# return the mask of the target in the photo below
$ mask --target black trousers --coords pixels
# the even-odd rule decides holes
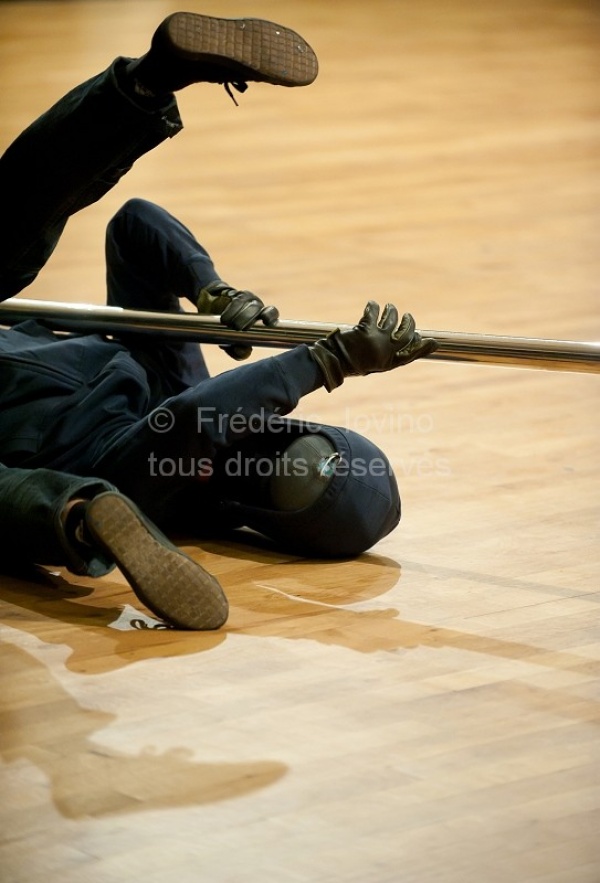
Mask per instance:
[[[333,556],[359,553],[387,534],[399,520],[399,498],[393,474],[381,452],[360,436],[334,427],[310,426],[285,418],[305,395],[322,386],[322,375],[305,346],[209,378],[199,347],[192,344],[145,343],[124,339],[110,343],[93,335],[65,342],[38,338],[34,328],[32,358],[20,360],[9,337],[0,359],[8,389],[2,389],[4,426],[0,429],[0,461],[3,441],[12,452],[8,468],[0,471],[0,529],[17,538],[31,526],[31,513],[35,508],[41,547],[30,554],[64,556],[64,538],[56,535],[57,515],[66,498],[98,480],[120,488],[163,527],[183,513],[192,529],[219,526],[245,525],[256,528],[301,554]],[[73,90],[17,138],[0,160],[0,197],[11,218],[11,227],[0,244],[0,297],[15,295],[33,280],[50,255],[70,216],[106,193],[140,156],[182,128],[174,99],[163,107],[140,107],[128,93],[123,75],[127,60],[118,58],[108,70]],[[132,308],[180,310],[180,298],[191,298],[204,283],[219,277],[208,254],[185,227],[163,210],[143,200],[131,200],[114,218],[107,231],[108,303]],[[330,483],[322,500],[308,511],[281,513],[253,503],[228,480],[224,486],[213,478],[225,459],[247,449],[284,447],[300,433],[326,434],[348,463]],[[10,444],[13,425],[28,439],[22,450]],[[242,466],[238,485],[249,477]],[[57,364],[62,370],[57,390]]]

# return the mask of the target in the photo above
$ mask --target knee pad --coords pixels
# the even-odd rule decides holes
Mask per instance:
[[[281,511],[297,511],[313,505],[323,494],[335,474],[335,467],[341,456],[335,449],[330,440],[321,435],[305,435],[296,439],[285,449],[283,453],[274,459],[274,470],[269,482],[269,495],[272,508]]]
[[[397,483],[389,460],[379,448],[367,439],[350,430],[326,426],[312,427],[309,433],[301,422],[287,421],[288,435],[263,458],[262,475],[229,487],[225,504],[235,522],[243,524],[276,540],[282,547],[305,556],[328,557],[348,557],[364,552],[394,529],[400,520],[400,498]]]

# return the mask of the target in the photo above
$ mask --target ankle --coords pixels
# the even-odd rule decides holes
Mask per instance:
[[[169,103],[173,97],[173,90],[165,86],[153,71],[153,66],[147,62],[147,55],[132,61],[125,67],[120,80],[120,85],[129,97],[142,107],[146,109],[157,109]]]
[[[89,500],[78,498],[69,501],[65,507],[61,514],[61,521],[64,534],[70,544],[76,547],[83,546],[89,547],[93,544],[86,527],[85,516],[87,506]]]

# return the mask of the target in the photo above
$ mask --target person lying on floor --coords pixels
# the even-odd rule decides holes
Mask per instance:
[[[419,337],[412,315],[369,301],[355,328],[210,378],[200,346],[178,341],[152,341],[125,334],[111,340],[97,334],[58,336],[33,319],[0,333],[0,463],[0,530],[20,556],[39,561],[47,553],[77,571],[95,575],[117,562],[143,603],[176,628],[219,628],[227,619],[227,601],[216,579],[171,544],[164,533],[182,529],[197,536],[246,526],[267,536],[283,548],[308,557],[343,557],[361,554],[394,529],[400,519],[400,496],[388,457],[366,438],[342,427],[307,424],[289,417],[302,397],[322,387],[331,392],[349,377],[391,370],[432,353],[436,342]],[[31,283],[49,258],[69,218],[111,189],[139,157],[183,128],[173,92],[197,82],[222,83],[243,91],[250,80],[284,86],[305,86],[316,78],[318,65],[312,48],[292,30],[258,19],[218,19],[191,13],[174,13],[157,28],[148,53],[140,59],[117,58],[108,69],[69,92],[19,136],[0,159],[0,193],[11,224],[0,245],[0,298],[12,297]],[[242,333],[258,321],[274,325],[280,314],[251,292],[232,287],[220,277],[208,252],[179,220],[149,200],[130,199],[109,222],[106,237],[108,304],[134,309],[182,311],[181,298],[240,332],[240,342],[226,349],[239,362],[250,354]]]

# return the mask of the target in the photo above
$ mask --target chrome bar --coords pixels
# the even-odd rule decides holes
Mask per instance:
[[[133,310],[87,304],[32,300],[16,297],[0,303],[0,325],[14,325],[29,319],[36,319],[52,330],[113,335],[125,333],[149,334],[209,344],[225,345],[242,341],[252,346],[288,349],[300,344],[309,344],[325,336],[337,327],[345,331],[353,326],[295,320],[281,320],[274,328],[259,324],[244,332],[233,331],[221,324],[218,317]],[[575,341],[515,337],[472,333],[419,330],[422,336],[435,338],[439,348],[427,358],[437,360],[600,374],[600,341],[579,342]]]

